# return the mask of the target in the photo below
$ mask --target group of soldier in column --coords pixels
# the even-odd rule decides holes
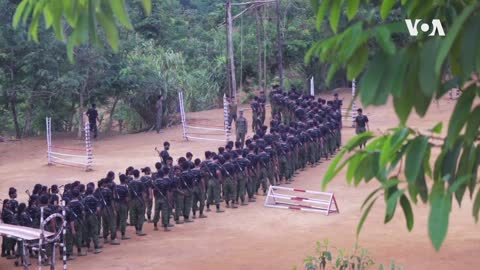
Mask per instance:
[[[29,197],[28,205],[16,201],[17,194],[14,187],[9,190],[9,199],[4,200],[1,217],[4,223],[36,228],[40,225],[40,207],[45,217],[52,213],[61,211],[60,201],[66,201],[67,238],[67,259],[73,259],[77,256],[85,256],[88,252],[99,253],[106,244],[119,245],[121,240],[128,240],[127,227],[133,226],[137,236],[145,236],[144,223],[152,223],[155,231],[161,228],[165,231],[169,231],[176,225],[193,222],[197,218],[207,218],[206,213],[215,210],[217,214],[224,212],[224,208],[234,209],[256,201],[257,196],[266,194],[269,185],[290,184],[294,179],[294,175],[308,166],[314,166],[334,155],[341,145],[341,100],[327,101],[294,91],[284,92],[276,86],[270,94],[271,114],[270,129],[265,125],[266,111],[266,95],[262,92],[251,104],[254,133],[247,139],[248,123],[241,110],[235,120],[237,135],[236,141],[230,141],[224,146],[205,151],[202,157],[195,158],[190,152],[176,160],[169,154],[170,142],[164,142],[163,151],[158,151],[161,161],[156,163],[153,170],[148,167],[140,169],[129,167],[124,172],[116,174],[111,171],[96,184],[92,182],[85,185],[78,181],[61,186],[53,185],[49,188],[40,184],[35,185]],[[2,256],[11,259],[19,255],[20,249],[15,250],[16,240],[4,237],[2,243]],[[50,224],[50,229],[54,230],[54,224]]]

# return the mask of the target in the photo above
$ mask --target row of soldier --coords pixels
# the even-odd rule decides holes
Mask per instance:
[[[304,96],[293,91],[287,94],[275,89],[271,96],[273,116],[269,132],[266,125],[258,125],[252,138],[246,140],[244,148],[240,140],[228,142],[226,146],[204,153],[203,161],[189,153],[177,160],[175,164],[173,157],[169,155],[170,144],[165,141],[163,150],[158,152],[162,162],[156,163],[153,171],[147,167],[140,170],[130,167],[123,173],[118,173],[118,183],[114,172],[109,172],[106,177],[95,183],[84,185],[77,181],[63,186],[63,193],[56,184],[50,188],[37,184],[30,195],[28,205],[20,204],[16,201],[16,190],[12,187],[9,193],[10,199],[4,201],[2,215],[3,222],[38,228],[40,218],[39,209],[44,207],[44,218],[55,211],[61,211],[59,204],[62,199],[66,202],[68,228],[66,238],[68,259],[74,259],[74,246],[77,250],[77,255],[85,256],[88,250],[100,254],[102,246],[98,238],[103,237],[103,244],[120,245],[117,236],[119,231],[121,240],[128,240],[127,225],[134,226],[137,236],[144,236],[143,226],[145,222],[152,222],[155,231],[162,227],[164,231],[170,231],[173,226],[172,217],[176,224],[189,223],[196,218],[206,218],[205,212],[209,212],[213,206],[217,213],[223,213],[221,203],[225,202],[225,207],[234,209],[255,201],[259,193],[265,195],[269,185],[291,184],[294,175],[308,166],[315,166],[323,158],[327,159],[334,154],[341,144],[341,124],[337,116],[339,107],[324,104],[310,96]],[[12,259],[20,254],[14,252],[15,240],[4,238],[2,242],[2,255]],[[286,111],[282,110],[285,103],[277,103],[273,100],[280,95],[289,99],[286,104],[295,103]]]

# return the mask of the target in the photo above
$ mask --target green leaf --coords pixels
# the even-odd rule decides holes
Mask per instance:
[[[426,182],[425,175],[423,174],[419,174],[415,184],[416,188],[416,189],[418,192],[422,201],[422,202],[426,203],[428,200],[428,188]],[[422,168],[419,170],[422,171]]]
[[[362,153],[356,153],[354,158],[350,161],[347,171],[346,177],[347,179],[347,183],[350,185],[352,182],[354,175],[358,171],[358,167],[364,156]]]
[[[339,68],[339,65],[337,63],[333,63],[330,67],[328,71],[326,79],[327,84],[328,86],[331,82],[333,78],[337,72]]]
[[[455,144],[454,147],[448,150],[442,150],[446,153],[443,159],[442,168],[442,176],[445,177],[449,177],[449,184],[453,184],[452,183],[456,174],[458,160],[460,152],[462,148],[463,142],[460,138]]]
[[[349,20],[352,20],[354,18],[358,11],[360,0],[348,0],[347,9],[347,16]]]
[[[362,133],[356,136],[349,141],[347,143],[344,147],[345,150],[350,151],[354,150],[356,148],[362,144],[363,144],[368,140],[374,137],[372,132],[364,132],[366,133]]]
[[[440,83],[440,74],[435,72],[436,71],[432,68],[435,64],[437,57],[439,49],[442,43],[442,38],[432,38],[427,41],[424,45],[420,52],[420,60],[419,79],[420,89],[424,95],[428,97],[432,97],[434,92],[438,87]]]
[[[414,221],[414,217],[412,208],[410,203],[407,197],[403,194],[400,199],[400,204],[404,213],[408,230],[410,231],[413,229]]]
[[[326,13],[330,4],[330,1],[332,0],[323,0],[321,5],[316,14],[317,16],[317,30],[320,31],[321,31],[321,27]]]
[[[443,122],[440,122],[438,123],[430,130],[432,133],[439,134],[442,132],[443,128]]]
[[[375,36],[377,41],[384,51],[388,54],[393,54],[395,53],[395,49],[396,47],[391,38],[391,34],[389,30],[385,27],[378,27],[375,32]]]
[[[433,186],[431,195],[430,196],[430,203],[429,226],[429,235],[431,240],[434,247],[438,252],[442,244],[445,239],[448,229],[449,218],[451,209],[451,202],[452,198],[451,194],[445,193],[444,188],[444,183],[441,181],[436,181]]]
[[[15,13],[13,17],[13,23],[12,23],[15,30],[18,26],[22,16],[24,13],[25,8],[28,3],[29,5],[29,0],[22,0],[22,1],[17,7]]]
[[[448,32],[442,42],[437,58],[435,69],[436,74],[441,74],[443,64],[447,57],[455,41],[462,30],[465,23],[472,13],[476,10],[479,5],[479,3],[475,1],[474,4],[471,4],[463,9],[462,13],[457,17],[455,19],[452,25],[448,30]]]
[[[469,80],[470,76],[475,70],[476,61],[475,57],[472,57],[472,54],[467,52],[475,52],[479,46],[480,40],[480,32],[477,27],[480,23],[480,14],[478,14],[473,18],[471,19],[469,23],[467,23],[461,40],[461,44],[458,51],[460,55],[460,61],[463,71],[463,78]]]
[[[333,179],[336,175],[336,171],[338,163],[339,163],[345,154],[346,152],[346,150],[344,149],[337,154],[335,158],[331,163],[328,168],[326,173],[325,174],[323,181],[322,187],[325,188],[328,183],[333,180]]]
[[[373,197],[374,196],[380,191],[384,189],[385,189],[385,187],[381,187],[374,190],[374,191],[369,194],[362,204],[361,209],[362,210],[363,210],[365,206]]]
[[[406,152],[406,161],[405,174],[409,184],[415,183],[419,174],[425,172],[421,172],[420,169],[423,163],[424,157],[428,147],[428,138],[424,136],[418,136],[410,142]]]
[[[376,55],[374,59],[369,63],[365,72],[359,84],[359,94],[361,95],[363,104],[366,106],[373,104],[374,101],[379,90],[381,79],[385,70],[386,70],[385,65],[385,55],[380,53]],[[382,89],[382,91],[389,91],[389,89]]]
[[[476,106],[474,110],[472,112],[467,123],[465,137],[466,144],[470,144],[474,142],[479,134],[480,126],[480,106]]]
[[[358,48],[356,52],[354,53],[354,57],[350,58],[349,62],[347,66],[347,77],[350,81],[357,77],[364,68],[368,60],[368,50],[366,45],[363,46],[359,48]]]
[[[461,130],[469,117],[470,112],[474,97],[475,97],[475,92],[471,88],[461,94],[458,100],[449,122],[448,135],[445,143],[447,147],[452,147],[458,136]]]
[[[368,206],[364,212],[363,213],[360,220],[358,226],[357,224],[356,236],[357,234],[357,238],[361,231],[365,221],[371,209],[378,198],[375,198]]]
[[[118,41],[119,43],[118,36],[118,31],[112,16],[109,16],[105,14],[101,13],[97,13],[97,18],[100,24],[104,29],[108,42],[113,50],[116,51],[118,50]]]
[[[130,21],[127,13],[125,7],[125,1],[123,0],[110,0],[110,5],[114,14],[117,18],[122,24],[124,26],[129,30],[133,30],[133,27]]]
[[[145,12],[148,17],[151,13],[152,8],[151,5],[151,0],[142,0],[142,4]]]
[[[479,218],[480,206],[480,191],[478,191],[473,204],[473,210],[472,212],[475,219],[476,224],[477,223]]]
[[[334,33],[337,33],[338,29],[338,26],[340,18],[341,10],[341,6],[343,2],[343,0],[336,0],[334,1],[333,2],[330,11],[329,22],[330,20],[330,25]]]
[[[380,11],[382,19],[385,20],[393,7],[395,5],[396,1],[397,0],[384,0],[381,6],[381,11]]]
[[[385,217],[384,223],[388,223],[393,218],[396,208],[396,206],[400,196],[402,196],[404,192],[404,190],[397,190],[387,198],[387,209]]]

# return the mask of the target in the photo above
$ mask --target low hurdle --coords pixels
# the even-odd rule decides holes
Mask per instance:
[[[53,165],[58,164],[68,166],[78,167],[85,168],[86,171],[91,171],[93,164],[93,154],[91,141],[90,134],[90,128],[89,123],[85,123],[85,148],[80,148],[59,146],[52,144],[52,138],[51,117],[47,117],[46,120],[47,151],[48,165]]]
[[[328,216],[330,214],[339,212],[338,206],[335,197],[333,193],[322,192],[307,190],[275,186],[270,186],[267,195],[264,206],[274,208],[298,210],[302,211],[322,213]],[[310,194],[310,197],[301,197],[294,195],[297,193]]]
[[[179,97],[179,101],[181,117],[182,127],[182,135],[185,140],[194,139],[198,140],[213,141],[225,142],[230,140],[230,127],[228,127],[228,102],[224,95],[224,123],[223,127],[213,127],[211,126],[207,127],[190,125],[188,124],[184,107],[184,99],[183,92],[181,91],[178,93]],[[220,139],[218,136],[224,137]],[[194,130],[193,132],[190,130]],[[216,136],[218,137],[211,137]]]

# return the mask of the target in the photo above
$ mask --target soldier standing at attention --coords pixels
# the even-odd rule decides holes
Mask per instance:
[[[116,185],[116,207],[118,219],[119,228],[122,236],[121,239],[126,240],[130,239],[126,234],[126,227],[128,215],[128,211],[129,193],[128,187],[126,183],[128,178],[126,175],[122,174],[119,178],[120,178],[120,185]]]
[[[162,126],[163,110],[163,99],[164,101],[163,95],[159,95],[155,105],[156,111],[156,132],[159,133]]]
[[[238,119],[236,121],[236,131],[237,135],[236,140],[240,142],[240,148],[243,148],[244,146],[245,141],[245,137],[248,131],[248,124],[246,119],[243,115],[243,110],[240,110]]]
[[[102,201],[103,208],[101,212],[103,229],[103,233],[104,243],[108,243],[108,235],[110,232],[111,245],[119,245],[120,243],[116,238],[117,234],[116,223],[116,214],[114,210],[113,194],[111,189],[108,186],[104,178],[98,182],[98,196],[100,196],[96,198]]]
[[[208,174],[208,171],[202,171],[201,166],[201,160],[197,158],[194,162],[195,166],[191,171],[194,177],[193,200],[193,204],[192,209],[193,213],[193,217],[195,220],[197,210],[199,210],[199,218],[206,218],[207,216],[203,214],[204,210],[205,203],[206,197],[206,183],[205,185],[203,174]]]
[[[265,108],[267,100],[266,101],[266,96],[264,90],[260,91],[260,97],[258,98],[258,102],[260,110],[260,114],[259,117],[261,121],[261,122],[263,126],[265,121],[266,115],[266,108]]]
[[[99,241],[99,233],[98,229],[99,223],[100,205],[97,199],[93,195],[94,189],[90,185],[86,190],[86,195],[83,200],[83,204],[85,208],[85,221],[84,226],[86,227],[86,231],[85,242],[87,243],[87,247],[89,247],[91,241],[93,241],[94,247],[94,253],[97,254],[101,252]]]
[[[363,111],[360,107],[357,111],[358,113],[357,117],[355,118],[354,125],[355,130],[356,128],[356,133],[357,135],[363,133],[367,131],[369,131],[369,127],[368,123],[369,121],[368,117],[365,115],[363,115]],[[364,146],[365,148],[366,143],[362,144],[364,145],[360,145],[360,149],[362,149]]]
[[[80,192],[75,188],[72,192],[73,199],[68,203],[68,208],[70,215],[70,217],[67,224],[70,225],[68,231],[67,229],[66,247],[67,254],[72,255],[73,253],[73,244],[75,243],[78,252],[78,256],[86,256],[87,254],[86,250],[82,250],[83,235],[84,227],[83,229],[84,224],[83,219],[83,207],[79,199]]]
[[[255,95],[254,100],[251,104],[252,114],[252,129],[255,133],[256,127],[256,122],[259,116],[259,110],[258,97],[256,96]]]
[[[140,180],[144,185],[145,189],[146,201],[145,199],[146,207],[146,211],[148,222],[148,223],[152,223],[151,215],[152,213],[153,203],[152,182],[151,171],[150,167],[146,167],[141,169],[141,170],[144,174],[145,175],[140,178]]]
[[[158,232],[158,223],[160,220],[160,210],[161,212],[162,226],[164,227],[164,231],[171,231],[168,227],[170,215],[169,214],[169,204],[167,195],[169,191],[170,185],[170,180],[168,177],[168,173],[165,177],[163,171],[158,171],[154,180],[153,185],[154,194],[155,202],[155,208],[153,221],[154,225],[154,230]]]
[[[163,144],[164,148],[159,154],[159,155],[161,159],[162,165],[167,165],[167,160],[170,156],[168,152],[170,147],[170,143],[167,141],[166,140]]]
[[[145,197],[146,189],[144,185],[140,180],[140,171],[134,170],[133,172],[134,180],[130,182],[130,197],[132,198],[131,209],[132,215],[134,219],[134,222],[136,230],[136,234],[139,236],[144,236],[147,234],[143,232],[143,226],[145,219]]]

